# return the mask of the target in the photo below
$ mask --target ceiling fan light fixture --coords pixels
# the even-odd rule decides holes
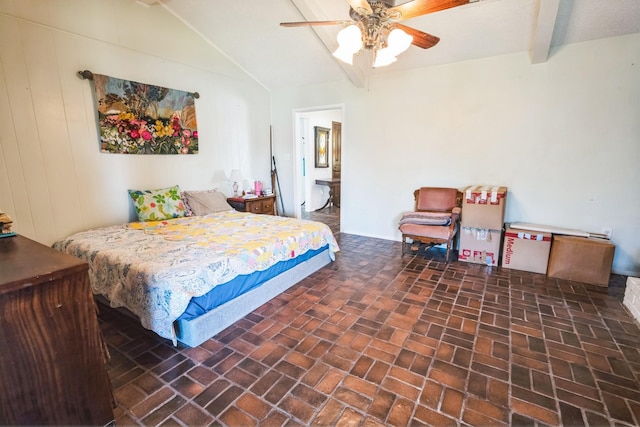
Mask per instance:
[[[350,25],[341,30],[338,34],[337,39],[339,45],[339,49],[343,48],[347,51],[354,53],[358,52],[362,47],[362,33],[359,27],[355,25]]]
[[[354,64],[353,63],[353,58],[354,52],[352,52],[342,47],[339,47],[333,52],[333,56],[342,61],[350,65]]]
[[[392,29],[388,34],[386,28],[375,27],[375,31],[370,31],[376,39],[372,42],[375,58],[373,67],[380,67],[388,65],[396,61],[396,56],[409,48],[414,38],[399,28]],[[354,24],[346,27],[338,33],[337,38],[339,46],[335,52],[333,52],[333,56],[348,64],[353,65],[353,55],[361,50],[365,44],[362,30],[359,26]],[[376,48],[384,43],[386,37],[386,48]]]
[[[407,50],[411,45],[413,41],[413,37],[402,30],[398,28],[394,28],[389,34],[387,40],[387,48],[393,53],[393,57]]]
[[[397,59],[393,52],[388,48],[383,48],[375,52],[375,58],[373,66],[374,68],[381,67],[389,65],[397,60]]]
[[[353,65],[353,55],[362,49],[362,34],[360,28],[356,25],[349,25],[340,31],[337,36],[337,40],[339,45],[335,52],[333,52],[333,56],[348,64]]]

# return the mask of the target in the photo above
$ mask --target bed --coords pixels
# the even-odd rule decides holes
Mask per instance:
[[[104,297],[113,308],[123,307],[136,316],[144,327],[153,331],[162,337],[192,347],[197,346],[274,297],[332,261],[339,248],[329,227],[318,222],[226,210],[222,212],[157,221],[142,221],[80,232],[54,243],[53,248],[82,259],[89,264],[90,279],[94,294]]]

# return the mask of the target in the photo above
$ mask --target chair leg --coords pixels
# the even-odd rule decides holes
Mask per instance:
[[[404,234],[402,237],[402,255],[406,254],[405,253],[406,241],[406,237]]]

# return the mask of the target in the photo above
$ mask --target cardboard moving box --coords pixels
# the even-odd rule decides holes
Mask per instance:
[[[552,237],[550,233],[528,231],[508,227],[505,232],[502,260],[502,267],[545,274],[547,270]]]
[[[502,234],[502,230],[491,230],[462,227],[459,233],[459,243],[458,260],[468,262],[488,265],[489,266],[498,266],[498,261]]]
[[[608,286],[615,249],[615,245],[607,240],[592,238],[554,235],[552,244],[547,273],[549,277],[569,280],[598,285]]]
[[[503,226],[506,202],[507,187],[475,186],[469,186],[462,190],[463,194],[463,200],[461,216],[461,226],[473,228],[481,228],[495,230],[502,230]]]

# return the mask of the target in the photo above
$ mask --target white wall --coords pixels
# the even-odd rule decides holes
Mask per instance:
[[[400,241],[397,224],[401,212],[413,208],[413,190],[423,185],[463,187],[472,184],[503,185],[509,187],[506,222],[522,221],[595,231],[612,226],[615,246],[614,272],[638,275],[640,265],[640,167],[640,34],[566,46],[553,51],[546,63],[531,65],[527,53],[509,55],[399,73],[389,73],[371,78],[368,89],[356,89],[347,82],[275,91],[272,102],[275,152],[283,158],[293,151],[291,111],[318,105],[344,104],[342,148],[342,182],[341,225],[344,232]],[[286,202],[291,199],[293,182],[292,170],[281,170],[282,191]]]
[[[270,94],[213,47],[206,43],[160,6],[145,7],[131,0],[0,0],[0,94],[0,207],[15,220],[15,231],[46,244],[76,231],[129,221],[132,209],[126,190],[156,188],[179,184],[183,190],[218,187],[228,193],[232,191],[227,180],[231,169],[240,169],[247,181],[259,180],[270,182],[269,134],[270,116]],[[91,81],[79,79],[76,72],[85,68],[97,73],[181,90],[199,92],[200,98],[195,101],[200,144],[198,155],[123,155],[100,153]]]

